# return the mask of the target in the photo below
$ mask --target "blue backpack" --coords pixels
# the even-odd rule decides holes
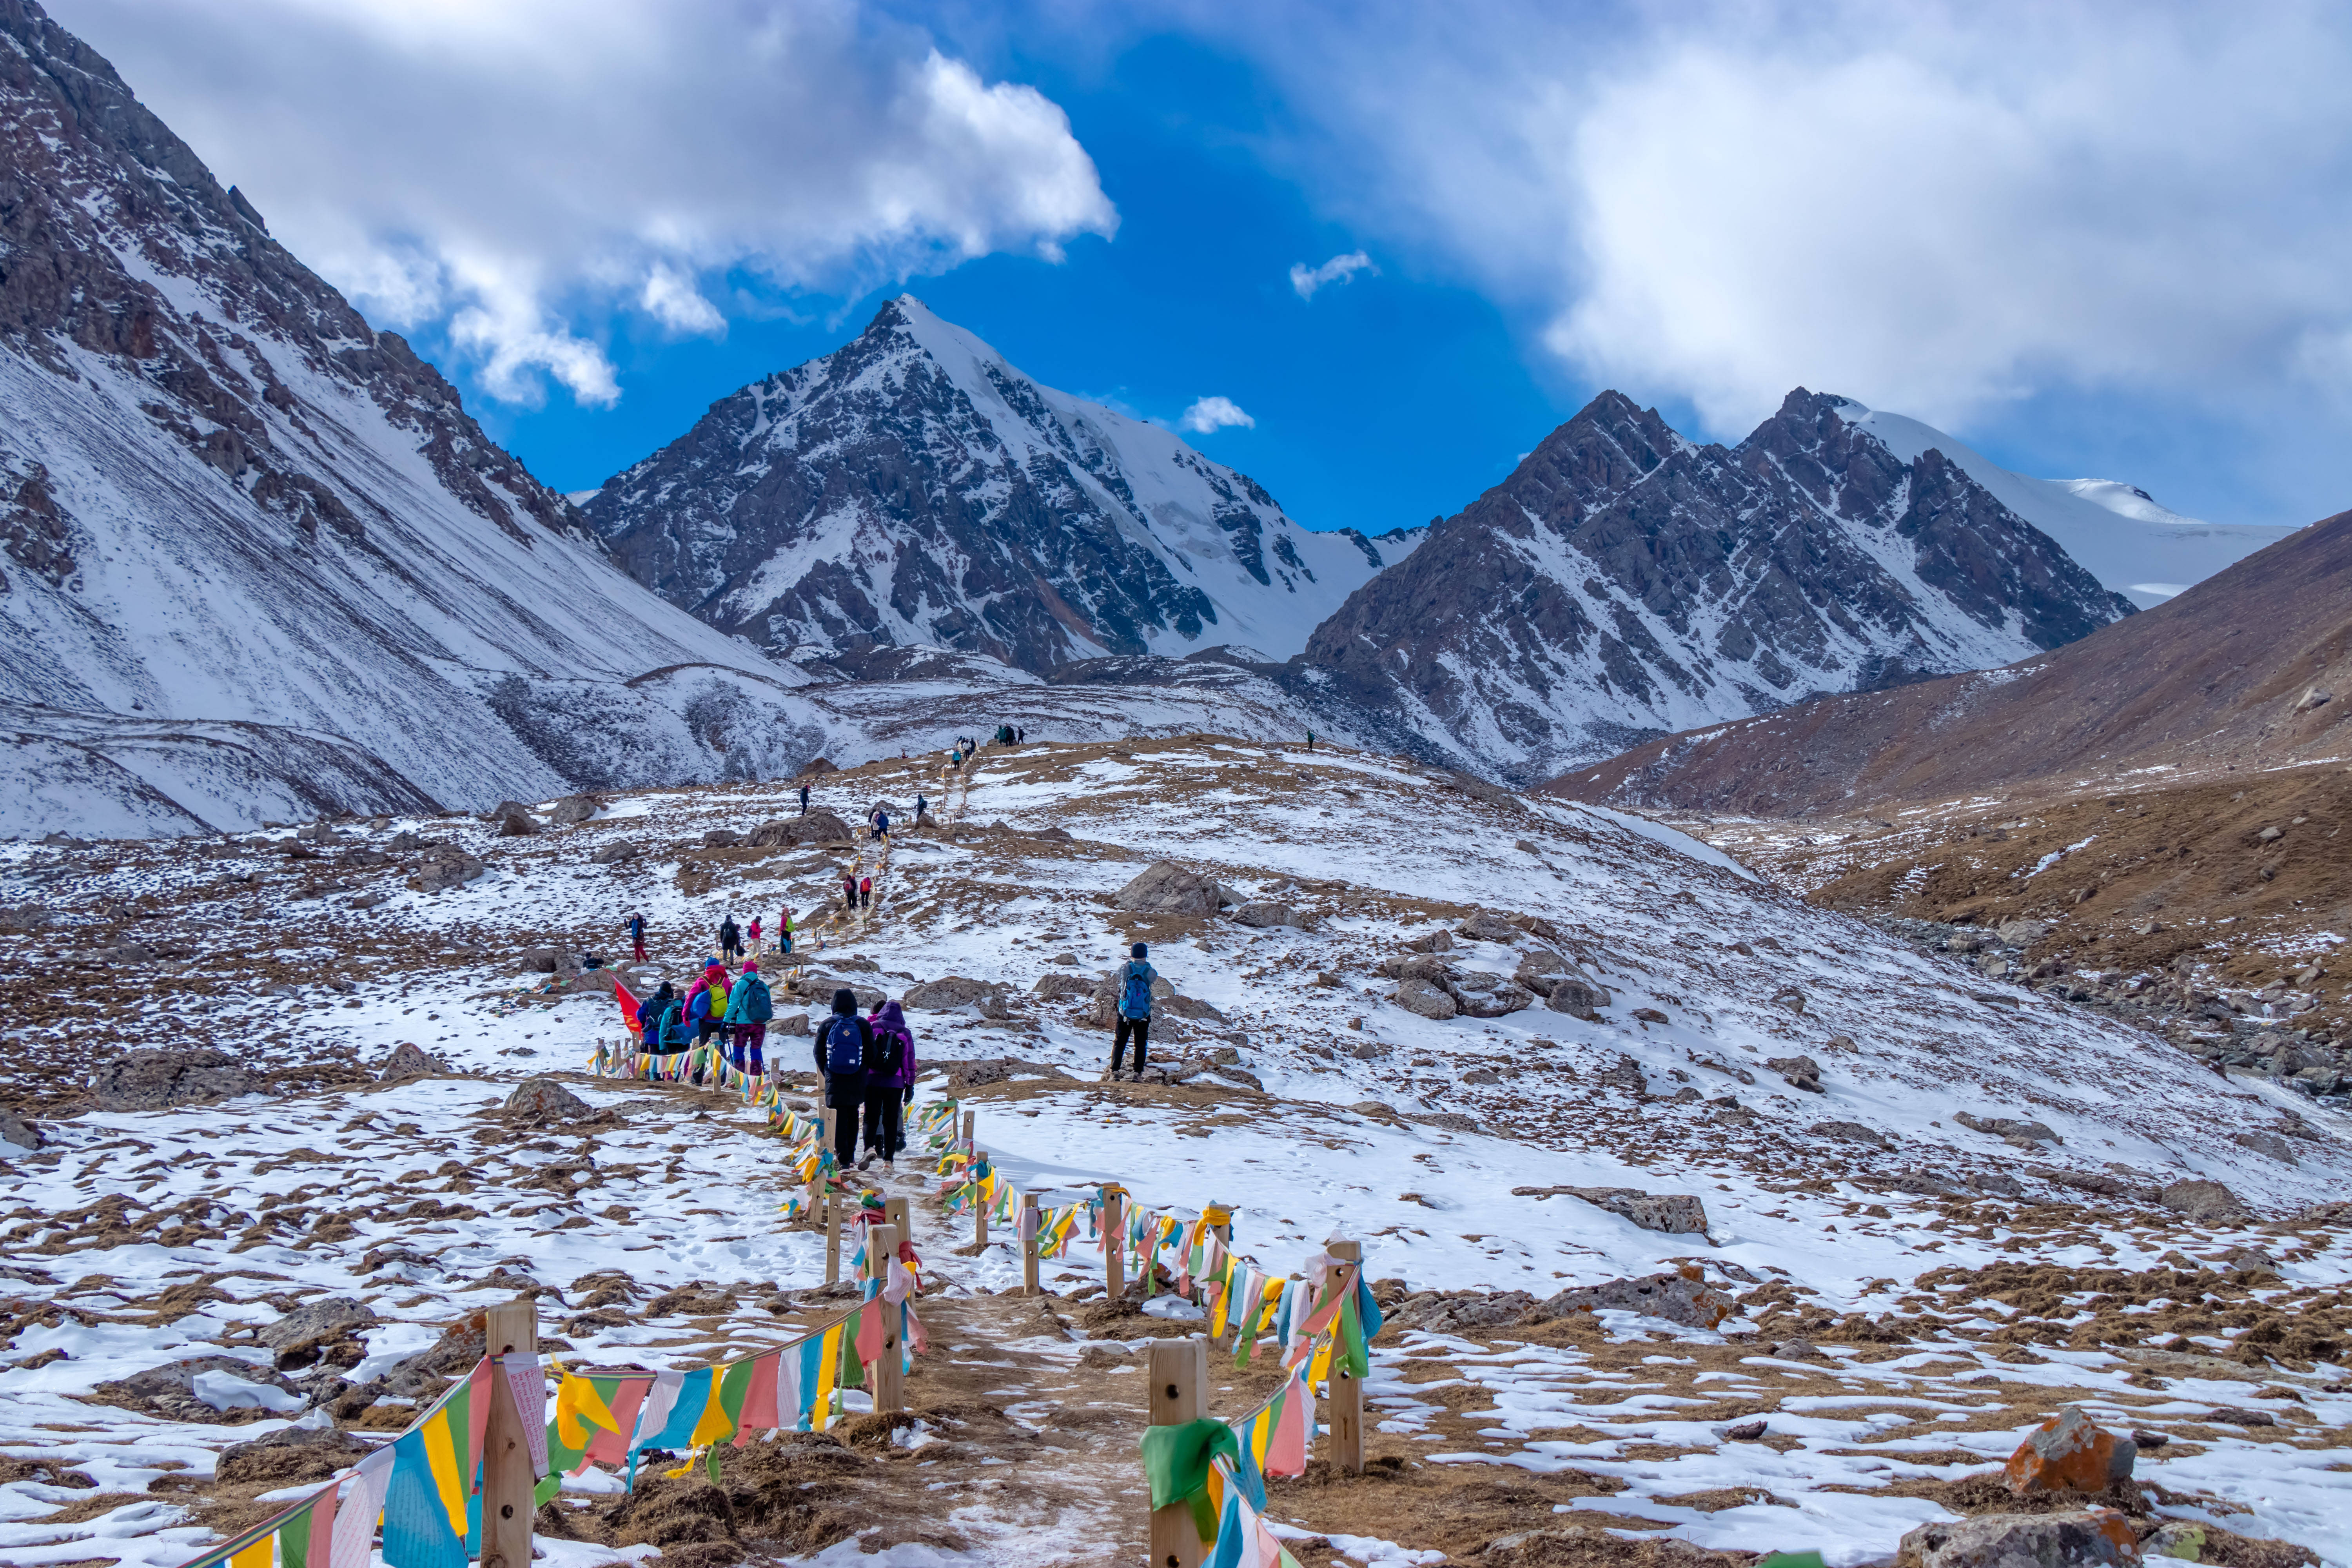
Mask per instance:
[[[645,1050],[653,1054],[667,1054],[682,1048],[683,1041],[677,1038],[678,1001],[673,999],[655,1013],[649,1005],[640,1010],[640,1021]]]
[[[753,977],[738,983],[748,987],[747,994],[741,999],[741,1016],[751,1022],[766,1023],[772,1019],[772,1007],[771,992],[764,980]]]
[[[864,1070],[864,1037],[856,1017],[835,1015],[827,1025],[825,1059],[827,1072],[835,1074],[858,1073]]]
[[[1148,967],[1131,960],[1127,966],[1120,1004],[1121,1016],[1130,1019],[1147,1018],[1150,1016],[1151,995],[1150,979]]]

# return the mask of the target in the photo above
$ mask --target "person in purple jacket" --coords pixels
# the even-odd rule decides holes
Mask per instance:
[[[866,1058],[866,1152],[858,1165],[862,1171],[878,1154],[887,1172],[895,1173],[895,1155],[904,1148],[902,1106],[911,1101],[918,1068],[916,1046],[898,1001],[887,999],[868,1019],[873,1042]]]

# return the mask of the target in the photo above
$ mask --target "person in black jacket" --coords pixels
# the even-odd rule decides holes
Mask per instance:
[[[718,931],[722,959],[732,963],[742,952],[741,932],[730,913],[723,918]]]
[[[840,1169],[846,1171],[855,1165],[861,1110],[866,1101],[866,1064],[873,1056],[875,1048],[871,1026],[858,1013],[855,991],[845,987],[835,991],[831,1016],[816,1027],[814,1044],[815,1067],[824,1086],[824,1104],[836,1111],[835,1149]]]

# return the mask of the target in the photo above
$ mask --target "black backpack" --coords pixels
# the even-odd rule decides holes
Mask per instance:
[[[872,1046],[867,1055],[866,1066],[869,1076],[887,1078],[897,1076],[903,1061],[904,1038],[897,1032],[886,1027],[875,1027],[872,1031]]]

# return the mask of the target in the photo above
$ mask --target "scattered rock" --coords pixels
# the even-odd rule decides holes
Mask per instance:
[[[743,842],[753,847],[778,847],[851,842],[856,837],[853,829],[839,816],[831,811],[814,809],[804,816],[772,820],[754,828]]]
[[[1594,1082],[1621,1089],[1639,1099],[1648,1094],[1647,1079],[1640,1062],[1630,1055],[1620,1053],[1615,1062],[1593,1075]]]
[[[1900,1561],[1925,1568],[2090,1568],[2138,1563],[2141,1555],[2127,1517],[2113,1509],[2029,1514],[1983,1514],[1950,1522],[1932,1522],[1907,1531],[1899,1543]]]
[[[362,1302],[351,1297],[332,1297],[308,1300],[259,1331],[260,1342],[277,1353],[277,1367],[280,1372],[294,1371],[323,1360],[339,1366],[357,1365],[365,1354],[358,1332],[378,1322],[377,1315]]]
[[[2247,1218],[2247,1212],[2241,1199],[2225,1184],[2211,1180],[2189,1179],[2176,1182],[2163,1188],[2158,1198],[2165,1207],[2200,1222],[2216,1222]]]
[[[1547,1007],[1588,1021],[1598,1020],[1600,1008],[1608,1005],[1608,993],[1573,977],[1561,977],[1554,983],[1545,997]]]
[[[1456,944],[1451,933],[1441,928],[1407,942],[1407,947],[1417,952],[1433,953],[1453,951]]]
[[[2291,1165],[2298,1163],[2292,1146],[2284,1138],[2274,1132],[2259,1131],[2231,1134],[2231,1141],[2242,1147]]]
[[[1801,989],[1793,985],[1785,985],[1775,992],[1769,1000],[1774,1005],[1782,1006],[1800,1016],[1803,1015],[1808,1000],[1806,994]]]
[[[98,1384],[91,1393],[97,1400],[172,1420],[216,1425],[236,1423],[275,1414],[258,1403],[237,1405],[222,1397],[222,1385],[250,1384],[258,1386],[255,1397],[299,1410],[304,1403],[296,1385],[273,1370],[226,1355],[204,1355],[146,1369],[123,1379]],[[200,1397],[196,1390],[199,1378],[212,1385],[213,1402]]]
[[[1509,945],[1523,940],[1527,933],[1500,917],[1487,911],[1481,910],[1475,913],[1455,929],[1458,935],[1469,941]]]
[[[390,895],[380,889],[372,889],[359,894],[349,900],[347,907],[355,910],[364,910],[378,907],[389,901]]]
[[[37,1127],[26,1122],[11,1110],[0,1107],[0,1143],[26,1151],[37,1150],[42,1144],[43,1139]]]
[[[1734,1311],[1736,1304],[1729,1296],[1703,1283],[1695,1268],[1688,1272],[1668,1271],[1564,1289],[1528,1310],[1520,1321],[1533,1325],[1582,1310],[1625,1310],[1660,1318],[1690,1327],[1713,1330]]]
[[[594,1110],[554,1079],[541,1078],[530,1079],[518,1087],[501,1106],[501,1115],[537,1125],[579,1120],[594,1115]]]
[[[1435,1333],[1459,1332],[1518,1324],[1538,1303],[1529,1292],[1516,1290],[1495,1292],[1466,1290],[1448,1292],[1426,1291],[1406,1298],[1387,1319],[1399,1329],[1415,1329]]]
[[[590,820],[601,808],[602,803],[595,796],[589,795],[575,795],[558,800],[549,812],[550,820],[562,826],[572,826]]]
[[[1705,1234],[1708,1225],[1701,1198],[1686,1194],[1648,1194],[1636,1189],[1563,1185],[1548,1187],[1514,1187],[1512,1195],[1543,1198],[1558,1195],[1571,1195],[1625,1218],[1642,1228],[1670,1234]]]
[[[1820,1094],[1826,1093],[1820,1081],[1821,1068],[1810,1056],[1800,1055],[1787,1058],[1768,1058],[1764,1064],[1768,1069],[1780,1073],[1788,1084],[1803,1091]]]
[[[0,907],[0,934],[32,934],[58,922],[58,917],[52,911],[40,906],[29,905]]]
[[[1452,973],[1450,988],[1460,1014],[1478,1017],[1500,1017],[1530,1006],[1536,998],[1531,991],[1490,971],[1467,970]]]
[[[2022,949],[2031,947],[2046,936],[2049,929],[2047,923],[2026,920],[2011,920],[2000,923],[1996,927],[1995,933],[2000,942],[2009,947]]]
[[[599,845],[590,857],[591,864],[610,865],[635,858],[641,851],[635,843],[622,839],[613,839]]]
[[[99,1109],[106,1110],[159,1110],[180,1105],[204,1103],[257,1091],[261,1085],[238,1061],[223,1052],[205,1047],[184,1050],[140,1050],[100,1063],[93,1078],[92,1092]]]
[[[2001,1117],[1979,1118],[1964,1111],[1954,1113],[1953,1120],[1964,1127],[2005,1140],[2063,1144],[2063,1139],[2046,1125],[2038,1121]]]
[[[1409,977],[1402,981],[1390,998],[1397,1005],[1423,1017],[1442,1021],[1456,1017],[1459,1008],[1454,995],[1442,985],[1421,977]]]
[[[514,802],[504,802],[494,813],[500,837],[520,837],[536,835],[541,830],[539,821],[527,808]]]
[[[436,893],[448,888],[460,886],[483,875],[486,869],[483,862],[450,846],[436,845],[426,849],[413,886],[425,893]]]
[[[2277,1425],[2274,1415],[2267,1410],[2246,1407],[2217,1406],[2210,1412],[2205,1418],[2209,1423],[2237,1426],[2242,1427],[2270,1427]]]
[[[394,1048],[377,1076],[377,1082],[389,1082],[425,1076],[440,1075],[447,1071],[446,1066],[436,1057],[411,1042],[403,1042]]]
[[[1398,1114],[1393,1108],[1382,1102],[1367,1100],[1355,1103],[1349,1108],[1354,1113],[1382,1120],[1394,1121],[1398,1119]]]
[[[719,848],[730,848],[741,846],[744,836],[733,830],[725,828],[711,828],[703,834],[701,843],[704,847]]]
[[[1290,927],[1298,923],[1291,906],[1274,900],[1255,900],[1241,904],[1233,916],[1238,923],[1254,928]]]
[[[1816,1123],[1806,1130],[1809,1135],[1841,1142],[1859,1143],[1887,1151],[1895,1147],[1893,1141],[1877,1131],[1861,1123],[1846,1121],[1832,1121]]]
[[[2130,1479],[2137,1448],[2132,1438],[2120,1437],[2092,1421],[2079,1406],[2070,1405],[2030,1433],[2006,1463],[2003,1482],[2019,1496],[2056,1491],[2095,1492],[2111,1489]]]
[[[1126,884],[1113,899],[1113,907],[1123,911],[1160,915],[1202,917],[1213,916],[1220,906],[1221,897],[1216,882],[1164,860],[1156,862]]]
[[[2310,711],[2332,700],[2332,691],[2315,686],[2306,689],[2294,705],[2294,711],[2300,712]]]
[[[1764,1436],[1768,1429],[1768,1421],[1759,1417],[1733,1425],[1725,1428],[1722,1435],[1726,1441],[1754,1442]]]
[[[1005,997],[1006,987],[1000,983],[983,982],[961,976],[952,975],[908,987],[902,999],[902,1006],[921,1010],[948,1011],[975,1006],[983,1017],[1001,1018],[1010,1016]]]

